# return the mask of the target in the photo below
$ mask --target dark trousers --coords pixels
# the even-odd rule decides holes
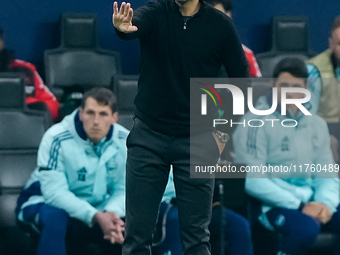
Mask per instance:
[[[208,165],[216,165],[219,155],[219,151],[213,136],[210,132],[193,137],[174,137],[157,132],[151,129],[143,122],[136,118],[134,125],[128,137],[127,142],[128,151],[126,181],[126,230],[125,241],[123,245],[123,255],[147,255],[151,254],[152,240],[160,204],[168,179],[170,167],[172,164],[177,200],[181,241],[185,254],[195,254],[206,255],[210,254],[209,240],[210,236],[208,228],[211,216],[211,208],[214,183],[213,178],[190,178],[190,167],[203,162]]]

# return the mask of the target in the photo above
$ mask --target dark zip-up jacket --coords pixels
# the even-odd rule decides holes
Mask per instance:
[[[190,78],[206,78],[217,77],[222,64],[224,64],[229,76],[240,78],[248,77],[248,65],[234,26],[230,18],[202,1],[199,11],[185,23],[178,6],[173,0],[159,0],[150,2],[134,11],[132,24],[138,27],[138,31],[126,34],[116,30],[117,35],[124,40],[139,38],[141,51],[141,66],[138,93],[135,100],[136,109],[135,115],[156,131],[170,135],[179,136],[188,135],[190,120]],[[247,84],[243,84],[242,90],[246,91]]]

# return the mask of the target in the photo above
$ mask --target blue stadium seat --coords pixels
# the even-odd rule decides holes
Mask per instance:
[[[114,80],[114,87],[113,91],[117,97],[118,104],[118,108],[119,116],[118,123],[122,125],[126,128],[130,130],[133,124],[133,114],[135,109],[134,100],[138,90],[138,81],[139,75],[117,75]]]

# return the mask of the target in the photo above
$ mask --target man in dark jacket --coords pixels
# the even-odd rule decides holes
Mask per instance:
[[[190,78],[201,77],[217,77],[223,63],[231,79],[248,77],[248,65],[234,26],[230,18],[199,0],[176,0],[170,1],[160,0],[151,2],[133,12],[129,3],[123,2],[119,10],[117,2],[114,3],[113,23],[118,36],[125,40],[139,38],[141,49],[141,69],[138,93],[135,100],[135,123],[127,141],[128,146],[126,200],[126,237],[122,254],[151,254],[152,234],[154,230],[159,206],[168,178],[170,167],[173,166],[174,180],[178,204],[181,239],[185,254],[195,254],[206,255],[210,254],[208,225],[211,217],[211,207],[214,182],[213,178],[190,178],[190,169],[199,159],[203,165],[215,165],[228,137],[225,130],[213,130],[213,127],[203,127],[198,134],[190,137]],[[247,83],[240,88],[245,92]]]

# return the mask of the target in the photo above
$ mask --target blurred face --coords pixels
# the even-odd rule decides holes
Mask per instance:
[[[305,80],[302,78],[298,78],[294,76],[287,72],[282,72],[278,77],[274,86],[278,88],[278,101],[281,105],[281,88],[306,88]],[[286,94],[286,98],[289,99],[300,99],[304,97],[305,95],[304,93],[288,92]],[[287,106],[287,110],[291,109],[293,112],[295,116],[298,112],[298,110],[299,110],[295,104],[288,104]]]
[[[231,11],[226,11],[221,3],[219,3],[215,5],[214,8],[221,11],[231,18],[232,18],[232,14]]]
[[[107,105],[103,105],[99,104],[94,98],[90,97],[85,101],[84,109],[79,109],[79,115],[80,119],[83,123],[83,127],[88,138],[92,143],[97,144],[99,143],[101,139],[105,137],[108,133],[110,129],[111,125],[117,122],[118,118],[118,113],[112,113],[111,108]]]
[[[331,39],[330,37],[329,40],[329,47],[332,52],[335,56],[336,57],[338,66],[340,66],[340,28],[336,28],[332,33]]]

